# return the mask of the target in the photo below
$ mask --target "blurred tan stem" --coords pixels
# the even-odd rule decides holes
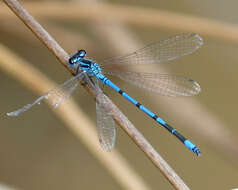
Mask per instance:
[[[212,19],[177,13],[172,12],[163,10],[159,10],[150,8],[144,8],[131,6],[115,5],[110,5],[109,3],[91,4],[89,5],[81,3],[73,2],[54,2],[46,1],[44,2],[26,2],[25,5],[35,16],[43,18],[54,18],[62,20],[73,20],[77,19],[86,20],[89,22],[106,22],[109,24],[113,23],[116,20],[125,23],[133,24],[146,27],[158,28],[161,30],[174,30],[182,32],[194,32],[204,36],[205,35],[215,38],[237,43],[238,43],[238,26],[235,24],[228,24]],[[13,16],[2,7],[0,7],[0,19],[5,18],[4,16],[12,17]],[[69,11],[65,11],[65,6]]]

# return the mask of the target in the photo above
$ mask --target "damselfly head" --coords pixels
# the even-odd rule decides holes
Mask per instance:
[[[71,66],[74,66],[75,64],[86,56],[86,51],[84,50],[79,50],[74,54],[72,55],[68,62]]]

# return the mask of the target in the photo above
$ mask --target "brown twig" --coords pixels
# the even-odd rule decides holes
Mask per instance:
[[[162,173],[176,189],[182,190],[189,189],[185,183],[182,180],[156,151],[150,144],[143,136],[131,123],[120,111],[110,100],[106,97],[111,104],[107,104],[107,109],[110,110],[112,115],[114,119],[127,133],[140,148],[154,164],[155,166],[159,168]],[[75,73],[66,63],[69,57],[67,54],[58,44],[43,28],[22,6],[17,0],[3,0],[9,7],[25,24],[43,43],[60,61],[70,72]],[[88,84],[86,88],[90,91],[94,91]],[[100,104],[104,105],[103,102],[100,102]]]
[[[35,35],[57,58],[65,67],[73,73],[73,70],[68,66],[67,61],[69,58],[69,56],[64,50],[39,23],[26,11],[18,1],[13,1],[15,0],[10,1],[6,0],[7,1],[4,1],[8,6],[22,21]]]

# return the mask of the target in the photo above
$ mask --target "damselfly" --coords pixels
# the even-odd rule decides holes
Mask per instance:
[[[104,74],[114,75],[127,82],[148,90],[167,96],[189,96],[198,94],[200,91],[200,86],[196,81],[182,77],[165,74],[151,73],[146,73],[127,71],[121,71],[111,68],[110,70],[105,68],[105,66],[137,64],[151,64],[173,60],[192,53],[198,49],[203,43],[202,38],[196,34],[191,33],[189,34],[181,34],[159,42],[147,46],[128,55],[114,58],[104,61],[100,63],[96,63],[89,59],[85,58],[86,54],[85,50],[80,50],[73,55],[68,61],[69,65],[78,71],[76,76],[73,77],[67,81],[53,89],[36,100],[32,104],[28,104],[22,108],[13,112],[6,114],[9,116],[18,116],[19,114],[28,110],[33,106],[39,104],[43,100],[48,98],[54,107],[58,107],[62,103],[71,95],[85,75],[85,73],[90,77],[94,77],[104,84],[112,88],[122,96],[161,125],[176,137],[189,149],[197,155],[200,155],[200,149],[182,135],[175,129],[162,119],[131,97],[108,79]],[[97,123],[100,143],[105,150],[109,151],[113,148],[115,143],[116,133],[114,121],[110,114],[97,101],[96,105]],[[103,98],[103,94],[99,94],[99,98]],[[103,101],[107,101],[105,97]]]

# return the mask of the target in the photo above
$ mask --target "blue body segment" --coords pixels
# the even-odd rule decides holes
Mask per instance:
[[[153,118],[155,115],[155,114],[142,105],[140,105],[139,108],[148,115]],[[156,119],[156,121],[157,121],[157,120]]]
[[[122,96],[128,100],[133,104],[135,105],[139,103],[127,94],[124,92],[123,91]]]
[[[194,152],[199,151],[200,151],[191,141],[187,140],[185,140],[184,143],[186,147]]]
[[[117,92],[126,99],[142,111],[152,118],[180,140],[185,146],[197,155],[200,155],[200,149],[198,148],[192,143],[188,140],[175,129],[168,124],[154,113],[145,107],[122,90],[105,76],[102,74],[102,70],[99,65],[92,61],[84,58],[86,54],[85,50],[80,50],[69,59],[69,63],[72,67],[76,67],[78,72],[79,68],[83,71],[87,72],[89,76],[93,76],[95,77],[104,84],[110,87]]]

